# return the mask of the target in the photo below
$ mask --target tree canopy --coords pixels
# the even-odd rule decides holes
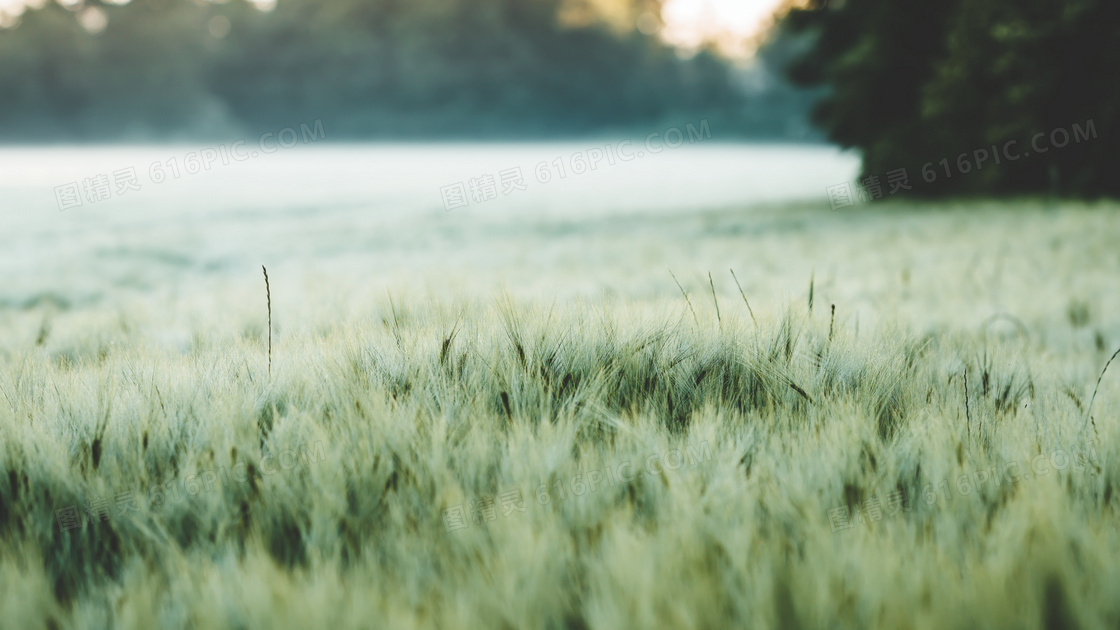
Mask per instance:
[[[281,0],[268,12],[246,1],[135,0],[125,5],[88,0],[67,6],[51,2],[25,13],[18,28],[0,31],[0,139],[11,141],[53,139],[139,139],[225,134],[235,130],[271,130],[322,119],[334,138],[499,138],[598,132],[708,117],[722,121],[721,131],[773,135],[774,121],[751,107],[730,63],[709,51],[686,57],[654,35],[634,27],[640,16],[660,16],[660,0],[617,0],[610,20],[589,0]],[[779,111],[786,102],[761,103],[761,107]],[[789,96],[803,104],[803,94]]]
[[[813,43],[786,67],[790,76],[798,85],[822,87],[826,92],[814,111],[814,119],[833,141],[863,151],[863,178],[885,178],[887,173],[905,168],[913,193],[926,195],[1053,192],[1064,196],[1093,197],[1120,194],[1120,153],[1111,139],[1120,91],[1113,74],[1120,65],[1120,4],[1106,0],[945,0],[935,3],[906,0],[814,0],[786,15],[783,26]]]

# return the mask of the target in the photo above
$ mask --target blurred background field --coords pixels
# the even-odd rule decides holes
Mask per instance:
[[[31,319],[85,309],[125,313],[143,303],[168,318],[207,306],[259,313],[259,264],[273,269],[278,328],[344,316],[350,306],[382,300],[388,293],[432,300],[454,297],[490,299],[505,292],[528,299],[675,300],[680,296],[668,270],[686,280],[697,301],[705,302],[706,272],[712,272],[725,299],[739,301],[727,269],[734,268],[751,300],[768,305],[804,298],[814,277],[819,304],[837,303],[840,320],[870,330],[882,321],[903,322],[917,330],[978,325],[989,317],[1008,313],[1037,330],[1067,331],[1070,310],[1087,309],[1091,319],[1076,326],[1089,339],[1099,333],[1105,347],[1120,341],[1115,313],[1119,294],[1107,289],[1119,262],[1111,203],[1034,200],[863,203],[835,210],[818,195],[827,186],[853,179],[859,165],[855,157],[827,147],[792,147],[720,143],[713,139],[543,183],[533,176],[534,165],[563,160],[604,142],[473,145],[300,146],[157,184],[148,181],[145,167],[190,153],[192,146],[8,149],[0,151],[2,191],[11,204],[3,216],[0,302],[8,318]],[[128,165],[140,165],[143,187],[124,195],[58,212],[50,186]],[[440,188],[515,166],[526,176],[525,189],[446,212]],[[193,333],[187,320],[164,331],[181,343]]]
[[[0,267],[7,278],[0,301],[13,308],[54,300],[64,304],[110,303],[121,291],[176,293],[205,281],[209,287],[264,262],[281,273],[327,273],[371,287],[451,289],[457,287],[492,288],[504,280],[513,289],[568,292],[554,275],[579,264],[577,284],[628,292],[615,274],[647,266],[655,275],[665,268],[634,243],[649,234],[662,234],[664,221],[695,221],[704,211],[741,209],[814,200],[825,187],[853,176],[856,160],[829,147],[751,146],[717,142],[713,139],[622,162],[562,178],[555,164],[606,142],[476,145],[302,146],[250,160],[152,184],[147,166],[190,153],[191,147],[9,149],[0,151],[2,190],[11,205],[2,218],[5,256]],[[59,212],[52,186],[139,164],[141,189]],[[440,188],[511,168],[521,169],[525,188],[446,212]],[[608,238],[628,241],[591,243],[601,226],[614,226]],[[533,167],[545,162],[551,179],[542,184]],[[613,262],[608,267],[582,266],[594,259]],[[643,152],[641,138],[631,153]]]
[[[709,272],[725,308],[737,308],[742,299],[728,270],[733,269],[756,309],[780,312],[790,301],[806,302],[812,282],[820,314],[836,304],[838,324],[867,333],[898,325],[916,333],[1025,327],[1037,348],[1064,355],[1082,354],[1089,371],[1103,351],[1120,342],[1119,293],[1107,289],[1119,265],[1111,203],[1030,199],[864,203],[834,210],[817,193],[856,176],[858,160],[833,148],[722,144],[713,139],[545,183],[534,180],[534,166],[584,152],[602,142],[347,146],[302,146],[155,184],[144,178],[141,190],[59,212],[47,185],[133,164],[144,167],[198,150],[197,146],[8,149],[2,152],[4,194],[13,204],[4,217],[0,322],[9,326],[8,351],[29,347],[43,325],[58,320],[46,348],[65,343],[68,325],[92,313],[125,323],[142,321],[153,342],[184,352],[199,335],[240,335],[246,322],[262,323],[260,263],[272,270],[276,334],[329,327],[359,312],[381,309],[388,298],[435,305],[456,300],[497,303],[506,295],[523,300],[686,307],[670,272],[680,278],[696,305],[710,307]],[[440,187],[512,167],[522,168],[526,189],[446,212]]]

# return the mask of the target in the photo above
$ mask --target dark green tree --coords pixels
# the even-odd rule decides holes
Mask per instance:
[[[1102,0],[947,1],[936,3],[889,0],[815,0],[803,9],[792,10],[784,20],[790,29],[812,39],[812,46],[789,65],[789,74],[796,83],[823,87],[827,91],[813,116],[833,141],[862,150],[864,176],[884,176],[887,171],[906,168],[913,194],[988,194],[1050,192],[1085,197],[1120,194],[1120,183],[1111,175],[1120,164],[1116,147],[1101,138],[1110,137],[1119,94],[1111,70],[1120,66],[1120,5]],[[1040,132],[1039,151],[1027,156]]]

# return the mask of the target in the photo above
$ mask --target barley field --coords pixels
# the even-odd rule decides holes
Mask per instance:
[[[741,203],[716,197],[688,211],[580,210],[381,213],[342,209],[327,217],[295,207],[262,217],[161,207],[65,215],[48,229],[26,217],[10,217],[46,249],[4,259],[9,282],[0,301],[0,627],[31,628],[1118,628],[1120,616],[1120,366],[1100,374],[1120,344],[1120,255],[1114,205],[1021,201],[876,204],[833,211],[822,201]]]

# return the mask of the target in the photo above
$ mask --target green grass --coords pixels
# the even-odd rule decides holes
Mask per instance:
[[[1120,375],[1102,370],[1120,343],[1115,207],[1014,202],[909,206],[897,203],[836,213],[807,205],[643,216],[291,214],[270,219],[263,258],[271,285],[266,299],[259,262],[231,256],[218,266],[159,221],[47,242],[57,255],[0,290],[0,628],[648,628],[1117,628],[1120,623]],[[100,240],[192,253],[174,270],[115,256],[89,256]],[[260,225],[231,216],[206,227],[247,243]],[[66,509],[101,500],[110,518],[73,524]]]
[[[809,318],[803,302],[752,321],[725,302],[718,327],[680,305],[606,308],[543,306],[509,300],[496,306],[395,304],[324,331],[293,333],[276,340],[272,380],[261,340],[217,333],[184,353],[152,347],[137,333],[101,347],[94,324],[87,342],[61,351],[38,347],[7,354],[0,362],[0,612],[11,627],[720,627],[1115,627],[1120,617],[1116,396],[1110,388],[1097,399],[1097,436],[1082,429],[1091,380],[1075,393],[1053,377],[1045,356],[1014,335],[880,333],[870,337],[838,324],[830,342],[828,312]],[[108,497],[111,518],[63,531],[55,510]],[[879,498],[880,518],[837,531],[829,510]],[[444,511],[494,498],[494,518],[449,531]],[[114,496],[132,492],[137,510],[119,512]],[[520,490],[523,512],[502,501],[498,496]],[[910,499],[906,510],[888,500],[901,491]],[[962,379],[967,370],[970,396],[967,413]]]

